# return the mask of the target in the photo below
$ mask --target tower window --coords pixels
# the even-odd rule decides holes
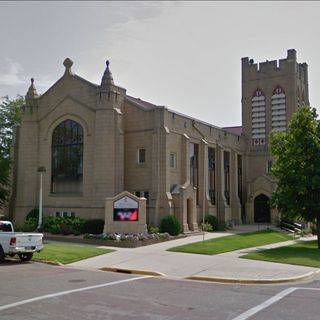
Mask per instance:
[[[277,86],[274,91],[271,99],[272,111],[272,131],[286,131],[286,97],[283,89],[279,86]]]
[[[265,144],[266,134],[266,101],[265,96],[262,90],[258,89],[257,88],[253,94],[251,101],[252,109],[252,144],[255,145],[263,145]]]

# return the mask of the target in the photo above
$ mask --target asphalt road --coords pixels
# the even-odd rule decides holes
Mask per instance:
[[[284,285],[229,285],[174,279],[149,277],[97,271],[88,271],[65,267],[58,267],[33,262],[27,263],[7,262],[0,265],[0,320],[58,320],[62,319],[75,320],[125,320],[165,320],[225,319],[236,320],[257,319],[320,320],[320,279],[304,283]]]

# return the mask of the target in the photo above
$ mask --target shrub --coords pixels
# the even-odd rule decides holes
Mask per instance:
[[[205,222],[206,224],[210,224],[212,228],[213,231],[218,231],[219,223],[217,217],[208,214],[208,215],[205,216]]]
[[[83,233],[84,229],[85,220],[78,217],[68,217],[62,218],[64,217],[45,216],[43,220],[43,229],[45,232],[49,232],[54,234],[58,234],[60,233],[65,235],[72,234],[79,235]]]
[[[224,222],[220,222],[219,221],[218,226],[216,230],[217,231],[223,231],[227,230],[227,227],[225,223]]]
[[[94,219],[85,221],[83,227],[83,231],[84,233],[95,234],[99,234],[103,233],[104,227],[104,220],[100,219]]]
[[[201,226],[202,231],[211,232],[213,231],[212,225],[208,223],[202,223]]]
[[[37,228],[38,223],[36,219],[28,219],[30,220],[26,220],[24,223],[20,224],[15,224],[14,229],[17,232],[34,232]]]
[[[160,226],[160,231],[163,233],[167,232],[168,233],[171,235],[178,235],[181,231],[181,224],[179,220],[173,215],[166,215],[161,219]]]
[[[316,223],[312,223],[310,226],[311,232],[313,235],[317,235],[317,228]]]
[[[58,224],[54,224],[49,228],[49,232],[53,234],[60,234],[61,230],[59,225]]]
[[[27,221],[31,219],[36,219],[38,222],[39,216],[39,209],[37,208],[35,208],[31,210],[27,215],[26,219]]]
[[[149,225],[148,228],[148,233],[152,234],[159,233],[159,228],[153,225]]]

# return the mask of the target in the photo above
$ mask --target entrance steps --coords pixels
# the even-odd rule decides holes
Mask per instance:
[[[187,236],[202,235],[203,233],[203,231],[198,231],[200,230],[196,231],[192,231],[190,230],[182,233]]]

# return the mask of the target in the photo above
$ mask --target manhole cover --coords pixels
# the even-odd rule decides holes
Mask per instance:
[[[70,280],[67,281],[71,283],[77,283],[84,282],[87,280],[83,279],[72,279]]]

